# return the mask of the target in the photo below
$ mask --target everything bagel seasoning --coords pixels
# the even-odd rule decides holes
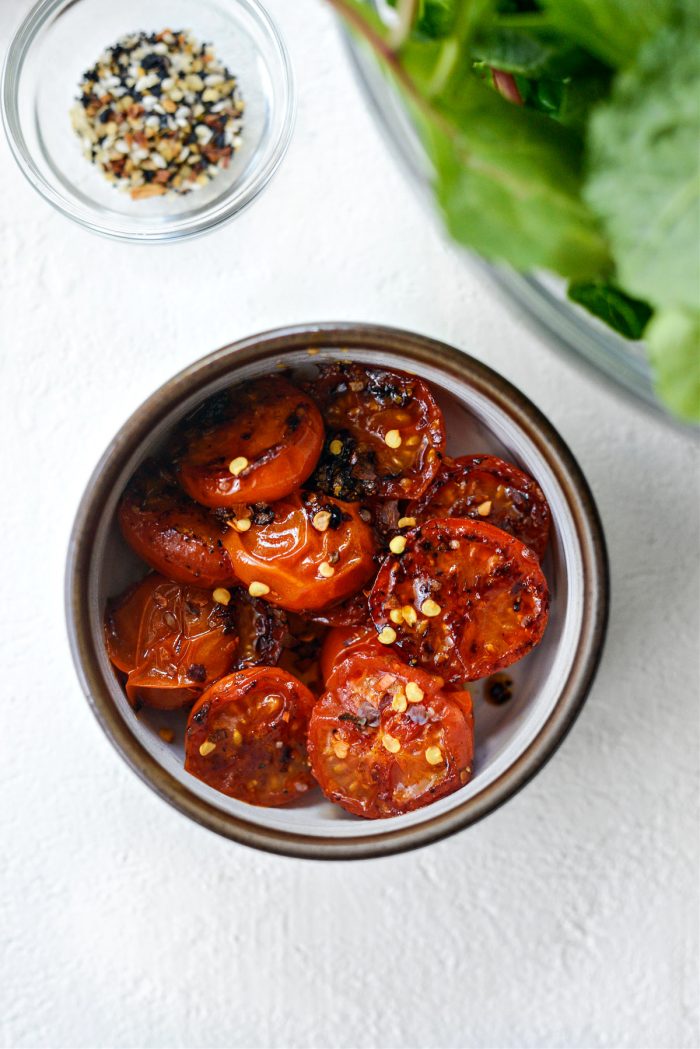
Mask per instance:
[[[207,185],[228,164],[240,143],[244,104],[239,95],[236,77],[217,59],[210,44],[199,44],[189,32],[165,30],[159,33],[140,32],[125,36],[103,53],[94,66],[83,75],[77,100],[71,111],[72,124],[82,143],[84,155],[101,170],[107,180],[136,199],[173,194],[183,194]]]

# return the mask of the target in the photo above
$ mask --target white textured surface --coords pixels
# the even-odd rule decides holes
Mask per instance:
[[[0,737],[2,798],[0,1037],[6,1046],[494,1047],[527,1046],[685,1047],[697,1045],[698,809],[698,459],[694,445],[544,346],[457,259],[432,228],[384,149],[349,73],[330,18],[317,0],[271,1],[286,33],[299,79],[300,109],[295,141],[283,169],[261,200],[233,225],[200,242],[162,249],[139,249],[100,241],[58,217],[24,183],[3,143],[0,171],[0,312],[3,524],[6,538],[1,617],[4,729]],[[605,521],[612,563],[613,603],[608,647],[593,693],[572,735],[548,767],[518,797],[478,826],[422,852],[357,864],[322,865],[257,854],[206,833],[165,806],[127,770],[94,723],[77,686],[64,637],[62,594],[63,558],[74,508],[96,459],[116,429],[147,394],[191,359],[239,336],[286,322],[348,318],[400,324],[452,341],[502,371],[546,412],[572,447],[589,477]],[[4,42],[28,0],[2,0],[0,30]]]

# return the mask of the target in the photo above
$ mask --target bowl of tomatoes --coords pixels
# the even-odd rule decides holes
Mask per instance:
[[[327,859],[378,856],[427,844],[467,826],[502,804],[544,765],[571,727],[587,695],[602,651],[609,605],[604,537],[591,492],[569,449],[538,409],[502,377],[458,349],[410,332],[361,324],[316,324],[280,329],[240,341],[196,362],[165,384],[127,420],[98,464],[79,508],[69,548],[66,590],[68,627],[74,659],[88,703],[115,747],[148,786],[184,814],[236,842],[288,855]]]

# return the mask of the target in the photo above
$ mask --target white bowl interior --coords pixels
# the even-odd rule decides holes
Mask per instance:
[[[19,72],[16,93],[17,118],[26,149],[40,181],[55,197],[55,201],[79,220],[104,231],[123,236],[154,236],[188,231],[216,218],[222,208],[228,213],[244,206],[271,174],[285,149],[293,113],[290,74],[285,51],[269,19],[253,0],[118,0],[63,0],[55,5],[56,11],[35,33]],[[135,201],[106,181],[101,172],[83,157],[80,140],[73,130],[69,116],[83,72],[92,66],[104,49],[129,32],[158,31],[165,28],[190,30],[200,42],[209,42],[237,79],[245,107],[241,144],[227,169],[221,170],[207,186],[181,196],[172,195]]]
[[[311,358],[302,350],[284,354],[277,363],[303,370],[324,359],[348,359],[403,368],[420,375],[431,384],[446,417],[449,451],[450,455],[491,452],[517,464],[537,479],[550,503],[553,521],[552,538],[544,566],[551,593],[550,620],[541,646],[506,671],[514,683],[513,699],[498,707],[484,699],[484,682],[469,686],[474,701],[476,747],[473,779],[457,792],[425,808],[388,820],[366,821],[355,818],[325,800],[318,790],[288,807],[277,809],[258,808],[221,795],[183,770],[183,745],[184,715],[144,710],[137,716],[130,707],[101,646],[101,667],[123,720],[153,758],[185,787],[217,808],[262,827],[317,837],[350,838],[383,833],[390,829],[413,826],[462,804],[496,780],[521,756],[546,722],[566,681],[574,659],[582,622],[584,585],[581,553],[570,508],[555,475],[536,446],[500,407],[461,380],[447,376],[436,368],[415,365],[390,352],[352,350],[351,354],[328,347]],[[234,369],[229,377],[194,393],[186,404],[166,418],[125,468],[119,483],[108,500],[95,538],[90,585],[91,627],[96,637],[102,637],[102,619],[106,601],[144,573],[144,568],[124,543],[115,522],[115,508],[124,485],[140,461],[157,450],[178,420],[205,398],[230,383],[270,373],[275,364],[268,361]],[[176,743],[167,745],[159,738],[158,729],[166,724],[175,729]]]

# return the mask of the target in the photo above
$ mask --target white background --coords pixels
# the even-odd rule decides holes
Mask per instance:
[[[419,206],[376,131],[350,73],[333,22],[320,0],[270,0],[290,46],[299,84],[299,117],[292,149],[269,190],[236,222],[206,239],[158,250],[113,244],[83,232],[56,214],[23,181],[3,143],[0,171],[1,410],[3,511],[2,630],[3,729],[0,735],[2,789],[0,1035],[5,1046],[493,1047],[528,1046],[684,1047],[697,1045],[698,677],[698,460],[695,444],[541,342],[460,261]],[[101,734],[81,695],[68,654],[62,610],[63,562],[72,516],[95,460],[130,412],[174,371],[221,344],[280,323],[351,318],[401,325],[447,340],[488,362],[524,390],[549,417],[578,456],[600,504],[612,562],[612,620],[603,666],[582,717],[554,760],[525,791],[486,821],[441,844],[387,860],[332,865],[275,858],[220,840],[166,807],[133,776]],[[1,0],[0,31],[5,42],[28,0]]]

